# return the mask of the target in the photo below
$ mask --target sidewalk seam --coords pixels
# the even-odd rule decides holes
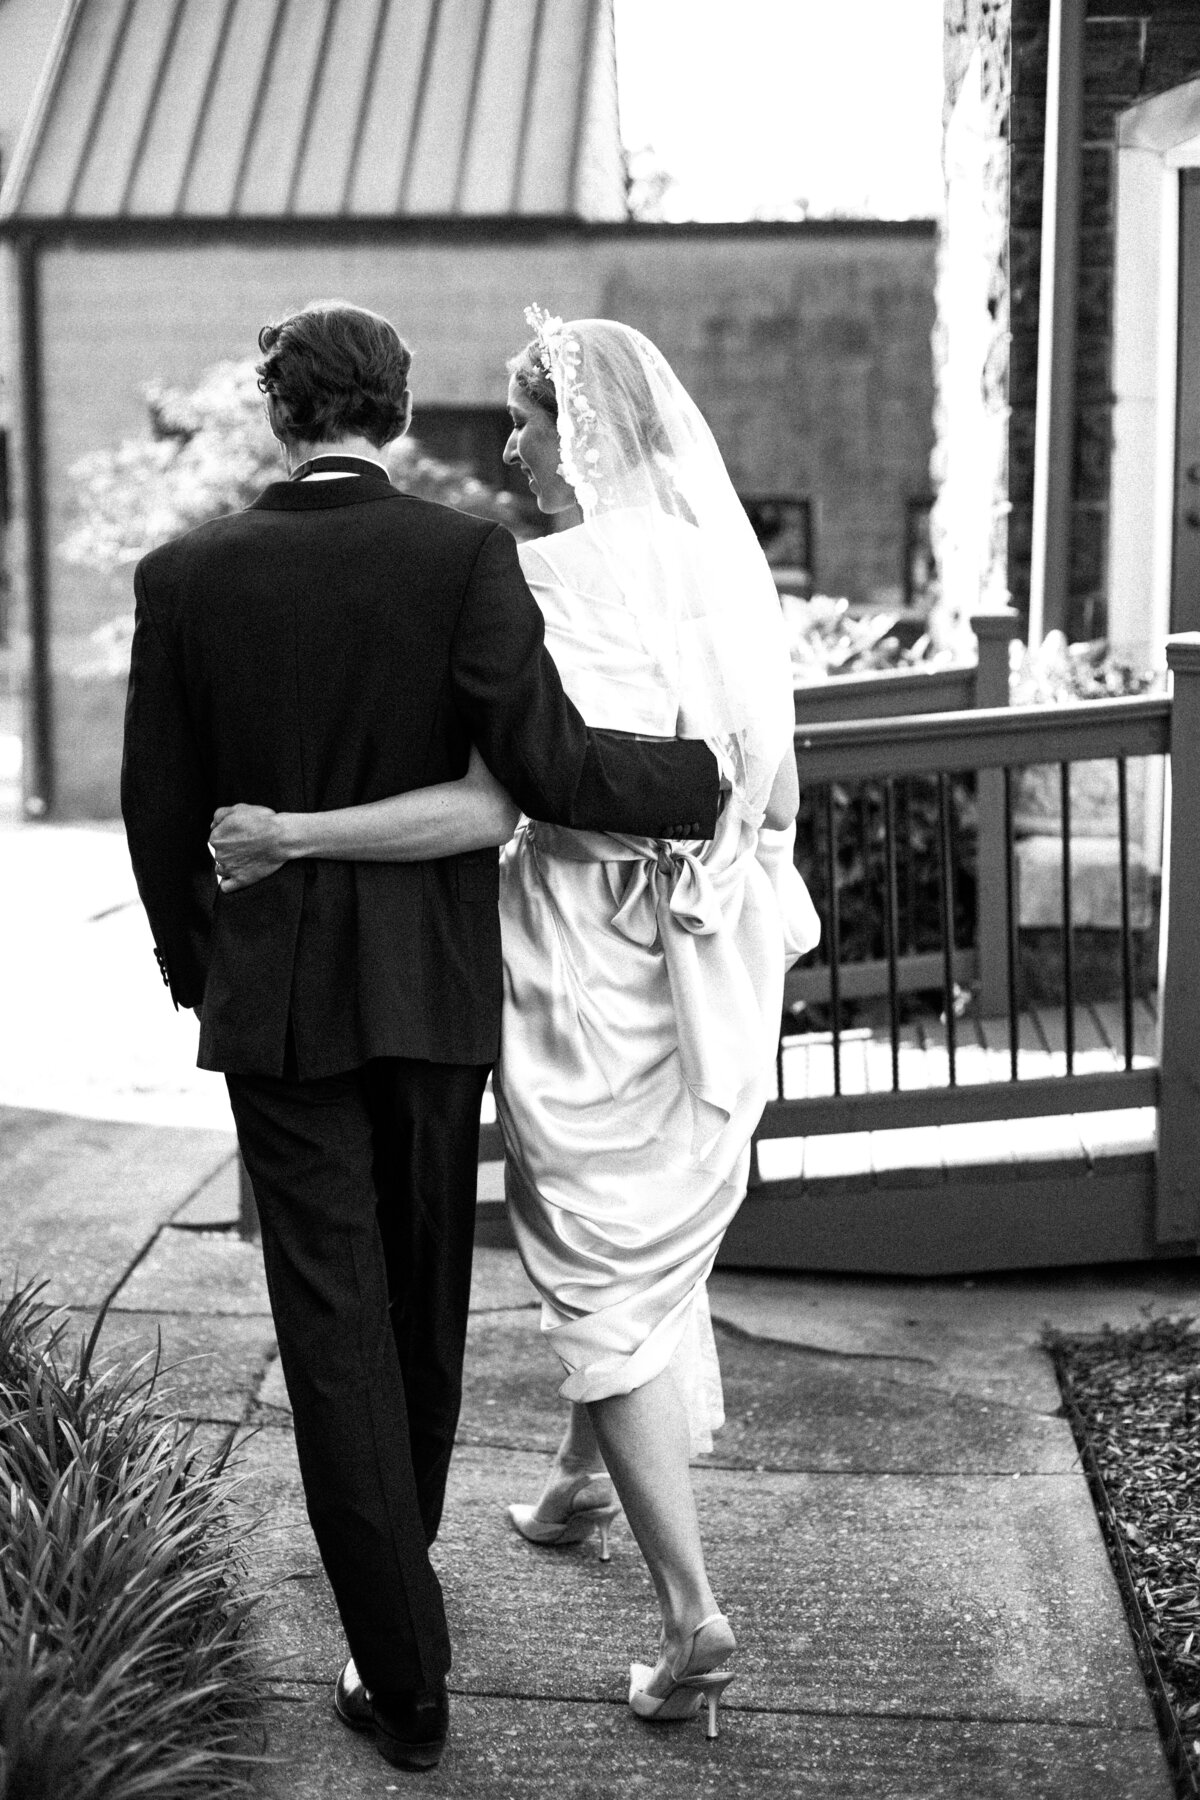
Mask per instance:
[[[170,1228],[175,1217],[203,1191],[221,1171],[228,1167],[238,1153],[234,1149],[214,1170],[210,1170],[184,1197],[160,1223],[130,1261],[122,1273],[104,1296],[96,1310],[98,1319],[103,1319],[113,1307],[118,1293],[149,1254],[165,1231]]]
[[[988,1726],[1040,1729],[1051,1727],[1076,1731],[1102,1731],[1129,1737],[1157,1737],[1157,1727],[1086,1718],[957,1711],[890,1711],[805,1705],[791,1707],[756,1705],[732,1699],[723,1702],[730,1715],[915,1723],[976,1724]],[[451,1680],[447,1685],[448,1693],[457,1700],[494,1700],[521,1703],[625,1708],[627,1700],[603,1695],[585,1695],[535,1691],[522,1694],[504,1690],[458,1687]],[[288,1676],[292,1686],[310,1688],[316,1693],[324,1693],[329,1678],[319,1676]],[[295,1703],[289,1695],[271,1696]]]

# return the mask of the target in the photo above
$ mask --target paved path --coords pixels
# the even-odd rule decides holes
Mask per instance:
[[[233,1141],[218,1133],[0,1110],[0,1203],[10,1224],[4,1263],[44,1272],[83,1330],[104,1297],[116,1291],[102,1341],[113,1353],[151,1348],[161,1331],[177,1405],[214,1439],[232,1422],[258,1428],[242,1448],[243,1504],[261,1519],[253,1541],[253,1579],[270,1589],[257,1623],[264,1656],[286,1656],[284,1696],[270,1707],[264,1796],[374,1796],[393,1792],[605,1800],[637,1795],[858,1796],[1168,1800],[1170,1785],[1092,1510],[1037,1336],[1043,1319],[1083,1325],[1196,1302],[1198,1285],[1177,1270],[1135,1271],[1100,1280],[888,1284],[721,1274],[713,1285],[730,1423],[695,1478],[716,1587],[744,1642],[721,1741],[710,1746],[697,1725],[657,1731],[635,1723],[622,1702],[625,1663],[652,1650],[655,1609],[644,1567],[624,1530],[606,1567],[591,1550],[536,1551],[506,1529],[503,1502],[533,1495],[562,1419],[531,1293],[511,1251],[479,1251],[464,1409],[439,1557],[456,1640],[453,1743],[440,1773],[420,1780],[395,1775],[330,1717],[330,1688],[343,1653],[335,1612],[306,1524],[257,1247],[237,1237]]]
[[[163,1342],[178,1407],[215,1440],[231,1424],[244,1424],[242,1504],[261,1521],[253,1536],[253,1579],[269,1588],[257,1621],[264,1656],[286,1656],[286,1685],[268,1711],[263,1800],[418,1793],[495,1800],[674,1800],[685,1795],[886,1797],[890,1800],[1169,1800],[1171,1788],[1093,1513],[1038,1335],[1044,1321],[1079,1327],[1198,1304],[1195,1264],[1052,1278],[893,1283],[721,1273],[712,1284],[730,1422],[695,1476],[715,1587],[744,1644],[719,1741],[709,1745],[698,1725],[649,1729],[628,1715],[623,1693],[627,1661],[651,1656],[656,1616],[649,1581],[625,1529],[607,1566],[589,1548],[539,1552],[506,1528],[504,1502],[533,1496],[562,1418],[531,1292],[511,1251],[479,1251],[462,1427],[438,1554],[456,1641],[452,1746],[435,1776],[400,1776],[332,1720],[329,1694],[344,1648],[304,1515],[258,1252],[238,1237],[234,1142],[178,1047],[189,1027],[170,1012],[130,913],[128,955],[93,956],[98,892],[120,901],[120,840],[111,833],[46,833],[35,827],[0,837],[0,856],[19,840],[26,956],[46,980],[4,977],[26,1011],[8,1011],[0,1076],[0,1278],[41,1273],[83,1328],[112,1295],[102,1343],[115,1353]],[[65,1042],[62,1110],[53,1112],[55,1031]],[[96,994],[123,996],[124,1011],[98,1020]],[[0,884],[0,929],[13,923],[8,883]],[[11,1040],[23,1030],[34,1049],[22,1059]]]

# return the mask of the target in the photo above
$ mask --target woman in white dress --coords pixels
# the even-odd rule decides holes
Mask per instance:
[[[705,1283],[724,1232],[745,1194],[751,1133],[771,1092],[785,962],[816,942],[816,919],[791,862],[797,796],[790,667],[775,586],[704,420],[658,351],[635,330],[606,320],[562,322],[531,308],[536,338],[510,366],[508,461],[523,467],[541,510],[569,527],[520,547],[522,570],[545,616],[547,641],[566,690],[590,725],[648,736],[703,736],[718,754],[728,790],[711,843],[663,842],[522,823],[502,854],[500,900],[505,977],[501,1053],[494,1081],[512,1226],[525,1267],[542,1299],[542,1328],[564,1367],[570,1421],[538,1502],[508,1509],[514,1527],[535,1543],[576,1543],[600,1530],[603,1556],[617,1495],[652,1575],[663,1618],[658,1663],[631,1665],[630,1706],[642,1719],[686,1718],[708,1704],[711,1736],[735,1641],[706,1574],[688,1463],[724,1418]],[[448,854],[509,838],[515,813],[477,755],[465,780],[338,813],[280,816],[240,807],[218,815],[213,840],[228,886],[244,885],[293,855],[385,860]]]

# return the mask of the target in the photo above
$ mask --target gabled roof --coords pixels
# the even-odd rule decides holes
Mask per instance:
[[[0,215],[13,219],[289,217],[368,218],[420,215],[566,214],[589,218],[621,218],[625,211],[617,115],[612,0],[68,0],[38,95],[0,198]]]

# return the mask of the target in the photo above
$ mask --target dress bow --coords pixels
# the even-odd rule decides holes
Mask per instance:
[[[631,872],[622,900],[611,924],[630,941],[651,948],[663,927],[673,924],[696,937],[714,934],[721,926],[721,908],[712,880],[704,864],[689,850],[660,843],[655,859],[645,857],[630,865]],[[642,905],[643,897],[649,898],[649,908]]]

